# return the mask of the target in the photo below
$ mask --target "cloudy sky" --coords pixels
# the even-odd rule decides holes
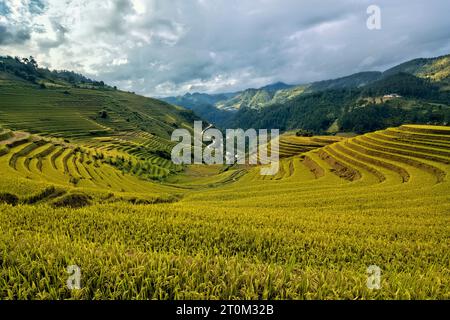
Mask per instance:
[[[450,53],[450,0],[339,0],[80,0],[0,0],[0,55],[34,56],[41,65],[54,69],[73,70],[124,89],[150,96],[164,96],[194,92],[228,92],[251,87],[258,87],[278,81],[297,84],[337,77],[364,70],[383,70],[398,63],[417,57],[430,57]],[[367,9],[370,4],[381,8],[381,30],[368,30],[366,22],[368,18]]]

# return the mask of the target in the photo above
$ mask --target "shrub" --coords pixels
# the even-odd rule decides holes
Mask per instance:
[[[14,136],[14,135],[11,131],[7,131],[1,132],[1,128],[0,130],[0,141],[3,141],[8,139]]]
[[[162,150],[155,150],[151,152],[161,158],[168,160],[171,160],[171,155],[168,151]]]
[[[89,196],[83,193],[72,193],[63,196],[57,199],[53,202],[53,206],[58,207],[80,208],[87,206],[91,204],[90,200],[92,200],[93,199]]]
[[[19,200],[19,198],[15,195],[8,193],[0,193],[0,203],[4,203],[15,206],[16,205],[18,204]]]
[[[310,131],[301,129],[302,130],[297,131],[296,134],[297,137],[312,137],[313,135],[314,134]]]
[[[146,205],[155,204],[174,203],[179,201],[183,198],[182,197],[181,195],[170,195],[166,196],[157,196],[159,197],[144,199],[146,198],[139,198],[133,197],[129,199],[127,199],[129,203],[131,203],[135,205]]]
[[[0,148],[0,157],[4,156],[4,155],[8,154],[9,150],[7,147],[3,146],[1,147]]]
[[[11,149],[24,144],[30,141],[30,139],[28,138],[24,138],[26,139],[17,140],[13,142],[6,145],[6,147]]]
[[[80,180],[81,179],[71,176],[73,177],[70,177],[69,183],[70,183],[76,186],[79,182]]]
[[[29,197],[23,201],[24,203],[29,204],[34,204],[42,200],[55,198],[65,193],[65,191],[60,189],[55,188],[54,186],[51,186],[46,188],[40,192]]]
[[[103,110],[99,112],[99,114],[102,119],[106,119],[108,118],[108,114],[106,110]]]

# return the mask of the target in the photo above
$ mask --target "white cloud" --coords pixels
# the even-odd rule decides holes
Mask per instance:
[[[2,54],[26,56],[34,55],[40,63],[59,69],[71,69],[131,91],[156,96],[179,94],[189,91],[222,92],[260,86],[277,81],[301,83],[341,76],[368,69],[381,69],[402,61],[417,57],[444,54],[450,50],[450,21],[447,16],[450,6],[447,0],[404,0],[400,1],[378,0],[382,13],[382,30],[373,32],[366,29],[367,10],[370,1],[294,0],[94,0],[4,0],[4,6],[0,5],[0,49]]]
[[[133,7],[137,14],[145,14],[147,9],[147,7],[145,1],[141,0],[131,0]]]
[[[128,62],[129,62],[127,58],[116,58],[118,59],[113,59],[112,64],[114,66],[118,66],[128,64]]]

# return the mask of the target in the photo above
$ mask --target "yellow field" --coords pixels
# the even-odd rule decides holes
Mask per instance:
[[[116,158],[117,149],[100,150],[101,142],[80,147],[34,136],[8,147],[0,146],[0,240],[1,256],[0,297],[7,299],[326,299],[450,299],[450,177],[450,127],[403,126],[347,139],[336,137],[336,143],[320,137],[312,148],[302,151],[300,146],[312,145],[295,137],[285,137],[280,150],[281,160],[279,173],[274,177],[260,176],[259,168],[232,168],[225,172],[219,168],[193,167],[165,182],[152,182],[122,171],[107,158]],[[70,291],[66,285],[68,264],[81,267],[82,289]],[[367,287],[367,268],[375,264],[382,269],[380,290],[372,290]],[[73,195],[81,195],[85,201],[75,202]]]

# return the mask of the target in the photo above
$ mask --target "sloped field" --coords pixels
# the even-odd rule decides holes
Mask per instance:
[[[149,299],[203,299],[210,298],[237,299],[241,298],[258,299],[450,299],[450,244],[450,127],[403,126],[335,142],[328,142],[320,149],[303,150],[291,141],[284,148],[292,153],[281,158],[279,174],[272,177],[260,175],[260,168],[235,169],[215,175],[195,169],[195,186],[182,179],[169,185],[144,182],[131,175],[118,173],[116,167],[99,160],[94,153],[43,140],[25,139],[0,152],[0,170],[7,179],[1,182],[3,190],[19,195],[41,191],[49,182],[82,190],[118,190],[126,186],[127,191],[171,194],[179,198],[149,205],[91,200],[91,204],[80,209],[60,208],[47,202],[30,205],[21,199],[18,204],[0,204],[0,248],[4,249],[1,259],[0,296],[6,298]],[[66,267],[72,264],[80,266],[82,273],[82,290],[70,291],[66,288]],[[381,290],[367,289],[367,268],[375,264],[382,269]],[[115,148],[126,140],[121,136],[108,152],[119,152]],[[23,191],[10,185],[26,180]],[[78,184],[70,186],[70,178],[79,179]]]
[[[0,186],[0,190],[8,191],[11,186],[5,182],[10,179],[17,180],[17,183],[28,184],[38,183],[57,186],[68,189],[77,188],[106,192],[137,193],[145,194],[152,192],[164,191],[170,189],[163,186],[155,186],[151,179],[160,178],[171,173],[171,170],[180,170],[167,160],[155,156],[144,161],[116,152],[106,152],[90,147],[84,148],[57,140],[47,139],[36,136],[25,136],[17,135],[17,139],[12,138],[0,140],[0,167],[4,181]]]
[[[94,90],[70,87],[41,89],[35,85],[15,79],[2,80],[0,88],[0,122],[3,127],[13,130],[21,130],[41,135],[74,139],[80,139],[125,134],[132,132],[151,132],[155,135],[166,139],[170,138],[170,133],[176,128],[191,125],[183,116],[180,110],[160,101],[116,90]]]

